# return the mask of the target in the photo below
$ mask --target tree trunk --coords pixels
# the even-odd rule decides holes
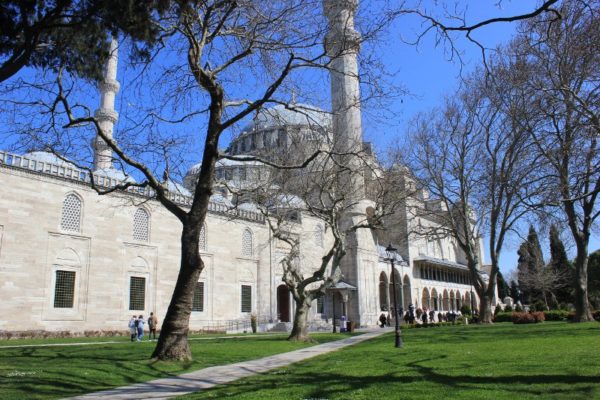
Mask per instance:
[[[293,328],[288,340],[293,341],[312,342],[312,340],[308,334],[308,318],[311,302],[307,299],[305,299],[300,301],[296,301],[296,306],[293,324]]]
[[[572,322],[583,322],[594,321],[591,311],[588,299],[588,295],[587,280],[588,282],[587,270],[588,258],[587,251],[580,251],[578,248],[578,253],[575,265],[576,272],[575,283],[575,316]]]
[[[493,311],[491,306],[492,302],[490,297],[485,292],[480,296],[479,319],[481,323],[489,324],[493,323]]]
[[[159,360],[186,361],[192,360],[192,356],[188,342],[189,320],[192,308],[193,296],[197,281],[203,268],[203,264],[198,251],[198,241],[194,237],[196,228],[184,226],[182,237],[182,253],[180,270],[168,310],[163,322],[158,342],[151,357]]]

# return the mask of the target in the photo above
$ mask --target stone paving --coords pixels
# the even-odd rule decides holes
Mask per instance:
[[[381,335],[392,330],[391,328],[366,329],[363,334],[294,351],[248,361],[227,365],[211,367],[174,377],[160,379],[104,391],[92,393],[71,398],[73,400],[86,400],[109,399],[113,400],[138,399],[165,399],[203,390],[218,385],[227,383],[256,374],[262,373],[313,357],[335,351],[340,349]]]

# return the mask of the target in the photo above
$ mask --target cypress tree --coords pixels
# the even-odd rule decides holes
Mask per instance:
[[[572,263],[568,259],[564,245],[561,239],[557,228],[555,225],[551,225],[549,235],[550,248],[551,258],[548,266],[555,274],[563,276],[565,281],[562,287],[558,288],[556,291],[556,298],[559,303],[573,303],[573,293],[574,271]]]

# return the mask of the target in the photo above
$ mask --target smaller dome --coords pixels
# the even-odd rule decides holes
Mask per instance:
[[[123,182],[128,182],[135,183],[136,181],[130,176],[126,176],[124,172],[113,167],[109,167],[111,168],[98,169],[93,172],[96,177],[103,177]]]
[[[302,209],[306,207],[306,203],[299,197],[295,195],[289,194],[281,194],[270,200],[268,205],[271,207],[283,208],[296,209]]]
[[[42,151],[35,151],[24,154],[24,157],[34,161],[63,166],[68,165],[75,166],[70,161],[66,161],[60,158],[55,154],[50,152]]]
[[[167,189],[169,192],[173,193],[177,193],[188,197],[192,195],[191,192],[182,185],[169,179],[166,183]]]
[[[228,207],[229,208],[233,208],[233,206],[232,202],[220,194],[215,194],[210,197],[210,202],[224,205]]]
[[[254,212],[258,212],[260,211],[258,207],[255,203],[251,203],[247,202],[246,203],[242,203],[237,206],[237,208],[241,210]]]
[[[240,166],[261,166],[265,165],[265,164],[259,161],[245,161],[225,159],[226,158],[218,160],[215,166],[217,168],[221,167]],[[251,155],[237,154],[236,157],[238,157],[242,158],[245,156],[249,156]],[[197,166],[192,167],[193,168]]]

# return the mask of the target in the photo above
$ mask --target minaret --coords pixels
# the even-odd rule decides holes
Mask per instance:
[[[120,84],[116,79],[117,74],[118,52],[118,43],[115,37],[113,38],[110,45],[110,51],[104,72],[104,76],[102,81],[99,86],[101,97],[100,107],[95,112],[95,116],[101,129],[108,137],[112,139],[114,126],[118,119],[118,114],[115,110],[115,98],[120,88]],[[93,144],[95,152],[94,163],[94,170],[102,170],[112,168],[112,151],[101,137],[98,134]]]
[[[354,16],[359,0],[324,0],[323,4],[329,27],[325,42],[325,49],[331,60],[330,76],[333,120],[333,138],[335,151],[345,153],[357,153],[362,151],[362,131],[357,57],[360,47],[360,35],[354,28]],[[342,159],[343,165],[351,166],[353,173],[343,181],[344,190],[351,198],[351,202],[363,199],[365,195],[360,158],[356,156],[347,156]]]
[[[345,194],[346,209],[341,222],[342,231],[346,231],[346,255],[341,261],[340,267],[344,281],[356,287],[356,291],[350,293],[346,306],[347,318],[363,326],[376,325],[379,312],[379,308],[373,295],[379,289],[374,282],[378,282],[378,255],[375,241],[369,229],[346,230],[351,227],[365,222],[367,218],[366,212],[369,207],[376,207],[374,203],[365,198],[365,187],[363,173],[363,163],[359,154],[363,149],[359,83],[357,58],[360,47],[360,35],[354,28],[354,17],[358,4],[358,0],[323,0],[324,11],[328,21],[328,31],[325,41],[325,50],[331,59],[330,72],[333,124],[333,147],[335,151],[343,153],[352,153],[338,158],[340,163],[349,168],[349,172],[344,172],[338,176],[338,191]]]

